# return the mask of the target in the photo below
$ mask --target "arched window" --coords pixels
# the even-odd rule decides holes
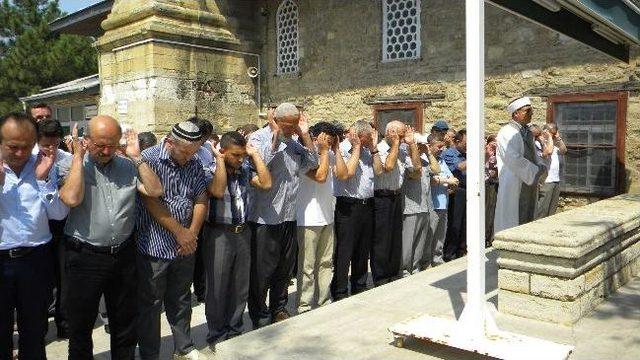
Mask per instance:
[[[298,5],[292,0],[283,0],[278,9],[276,15],[277,39],[277,74],[284,74],[297,73],[299,68],[298,65],[298,46],[299,42],[298,21]]]
[[[420,0],[383,0],[382,37],[382,62],[420,58],[421,39],[420,38]]]

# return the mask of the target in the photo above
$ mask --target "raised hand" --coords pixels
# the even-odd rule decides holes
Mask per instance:
[[[411,145],[415,143],[415,135],[414,130],[411,126],[407,125],[406,128],[404,137],[404,141],[407,145]]]
[[[217,160],[219,159],[223,159],[224,157],[222,153],[216,148],[217,147],[212,145],[212,146],[209,147],[210,151],[215,159]],[[248,144],[247,145],[248,147]]]
[[[268,123],[272,130],[277,130],[278,128],[277,124],[275,120],[274,114],[275,110],[274,108],[268,108],[267,111],[267,117]]]
[[[72,149],[73,155],[84,159],[84,155],[87,150],[87,147],[83,140],[78,139],[78,122],[74,123],[71,129],[71,147],[68,149]]]
[[[48,155],[40,150],[35,166],[35,175],[38,180],[44,180],[48,178],[49,173],[55,162],[56,158],[57,151],[52,152]]]
[[[309,121],[308,117],[306,113],[301,111],[299,120],[296,132],[299,136],[301,136],[309,133]]]
[[[324,153],[328,151],[330,147],[330,136],[323,132],[318,135],[317,140],[318,149],[319,153]]]
[[[370,145],[369,146],[370,150],[373,151],[375,150],[378,144],[379,138],[379,134],[377,130],[375,129],[373,129],[372,134],[372,141]]]
[[[348,141],[351,143],[352,147],[358,146],[362,145],[361,144],[360,138],[355,130],[356,129],[350,129],[348,134],[347,137]]]
[[[130,128],[125,131],[124,135],[126,142],[125,155],[133,160],[138,160],[141,156],[141,151],[139,145],[138,135],[136,131]]]
[[[246,152],[248,156],[252,158],[256,156],[256,155],[260,155],[258,150],[253,144],[249,143],[247,143],[246,148]]]

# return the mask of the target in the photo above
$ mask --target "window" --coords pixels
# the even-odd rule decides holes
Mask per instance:
[[[384,135],[386,125],[391,121],[398,120],[402,121],[406,124],[410,125],[418,132],[423,132],[423,114],[424,106],[423,102],[399,102],[395,103],[389,103],[372,105],[374,112],[374,121],[380,134]]]
[[[420,50],[421,46],[420,37],[420,0],[383,0],[383,14],[382,25],[383,23],[382,42],[383,47],[382,56],[383,62],[420,58]]]
[[[611,196],[621,192],[624,184],[625,135],[626,129],[627,93],[603,93],[584,95],[565,95],[549,96],[548,101],[548,112],[547,121],[556,121],[568,150],[561,165],[562,190],[566,192],[581,194],[601,196]]]
[[[93,104],[57,105],[51,104],[54,114],[54,118],[61,122],[65,135],[69,134],[73,123],[77,122],[80,133],[81,136],[89,119],[97,114],[97,105]]]
[[[285,0],[279,6],[276,14],[277,38],[277,74],[284,74],[297,73],[299,69],[298,64],[298,5],[292,0]]]

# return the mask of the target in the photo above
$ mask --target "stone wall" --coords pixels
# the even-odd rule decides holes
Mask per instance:
[[[446,117],[455,128],[463,127],[465,120],[465,70],[464,1],[423,0],[421,12],[422,34],[422,55],[420,59],[386,63],[381,63],[381,23],[382,9],[380,0],[327,1],[299,0],[300,74],[281,76],[276,75],[275,15],[279,1],[263,1],[266,12],[266,25],[263,30],[263,91],[265,102],[293,101],[303,104],[314,121],[322,119],[350,122],[358,118],[372,116],[372,108],[364,102],[365,98],[412,95],[444,95],[444,100],[429,102],[424,111],[425,131],[436,118]],[[564,92],[590,92],[628,88],[629,82],[636,79],[638,53],[633,53],[631,64],[625,64],[604,55],[578,42],[487,4],[486,9],[486,87],[485,112],[488,132],[496,132],[508,118],[504,110],[510,99],[525,94],[534,94],[534,122],[541,123],[546,120],[546,95]],[[640,99],[634,90],[629,97],[627,122],[626,157],[629,180],[627,187],[635,190],[638,177],[637,171],[640,155],[635,150],[640,144]],[[579,199],[581,204],[591,200]]]
[[[502,312],[539,320],[568,324],[574,323],[587,314],[605,298],[640,272],[640,195],[621,195],[580,208],[568,211],[496,234],[493,246],[499,251],[498,266],[498,309]]]

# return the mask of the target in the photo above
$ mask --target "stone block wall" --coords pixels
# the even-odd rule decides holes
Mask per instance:
[[[263,86],[264,102],[294,101],[305,106],[312,120],[337,120],[348,123],[358,118],[372,116],[373,110],[364,100],[371,97],[396,97],[422,95],[442,95],[444,100],[427,102],[424,111],[425,132],[436,119],[445,117],[456,128],[465,127],[465,62],[464,1],[421,0],[422,47],[420,59],[381,63],[382,25],[382,0],[325,1],[299,0],[300,73],[294,75],[276,76],[276,11],[280,1],[266,0],[261,3],[266,11],[262,38]],[[488,133],[494,133],[509,119],[504,107],[512,98],[525,94],[532,94],[535,108],[533,123],[546,122],[547,110],[546,96],[559,93],[615,91],[628,88],[629,83],[638,79],[638,51],[633,52],[630,64],[622,63],[571,39],[487,4],[485,32],[486,86],[485,113]],[[638,191],[640,155],[636,150],[640,144],[640,101],[637,90],[632,90],[628,103],[626,149],[627,181],[625,190]],[[598,199],[568,198],[561,203],[568,208],[585,204]]]
[[[640,272],[640,195],[623,195],[572,210],[498,233],[492,246],[499,250],[498,267],[498,308],[501,312],[544,321],[568,324],[574,323],[587,314],[605,298]]]

